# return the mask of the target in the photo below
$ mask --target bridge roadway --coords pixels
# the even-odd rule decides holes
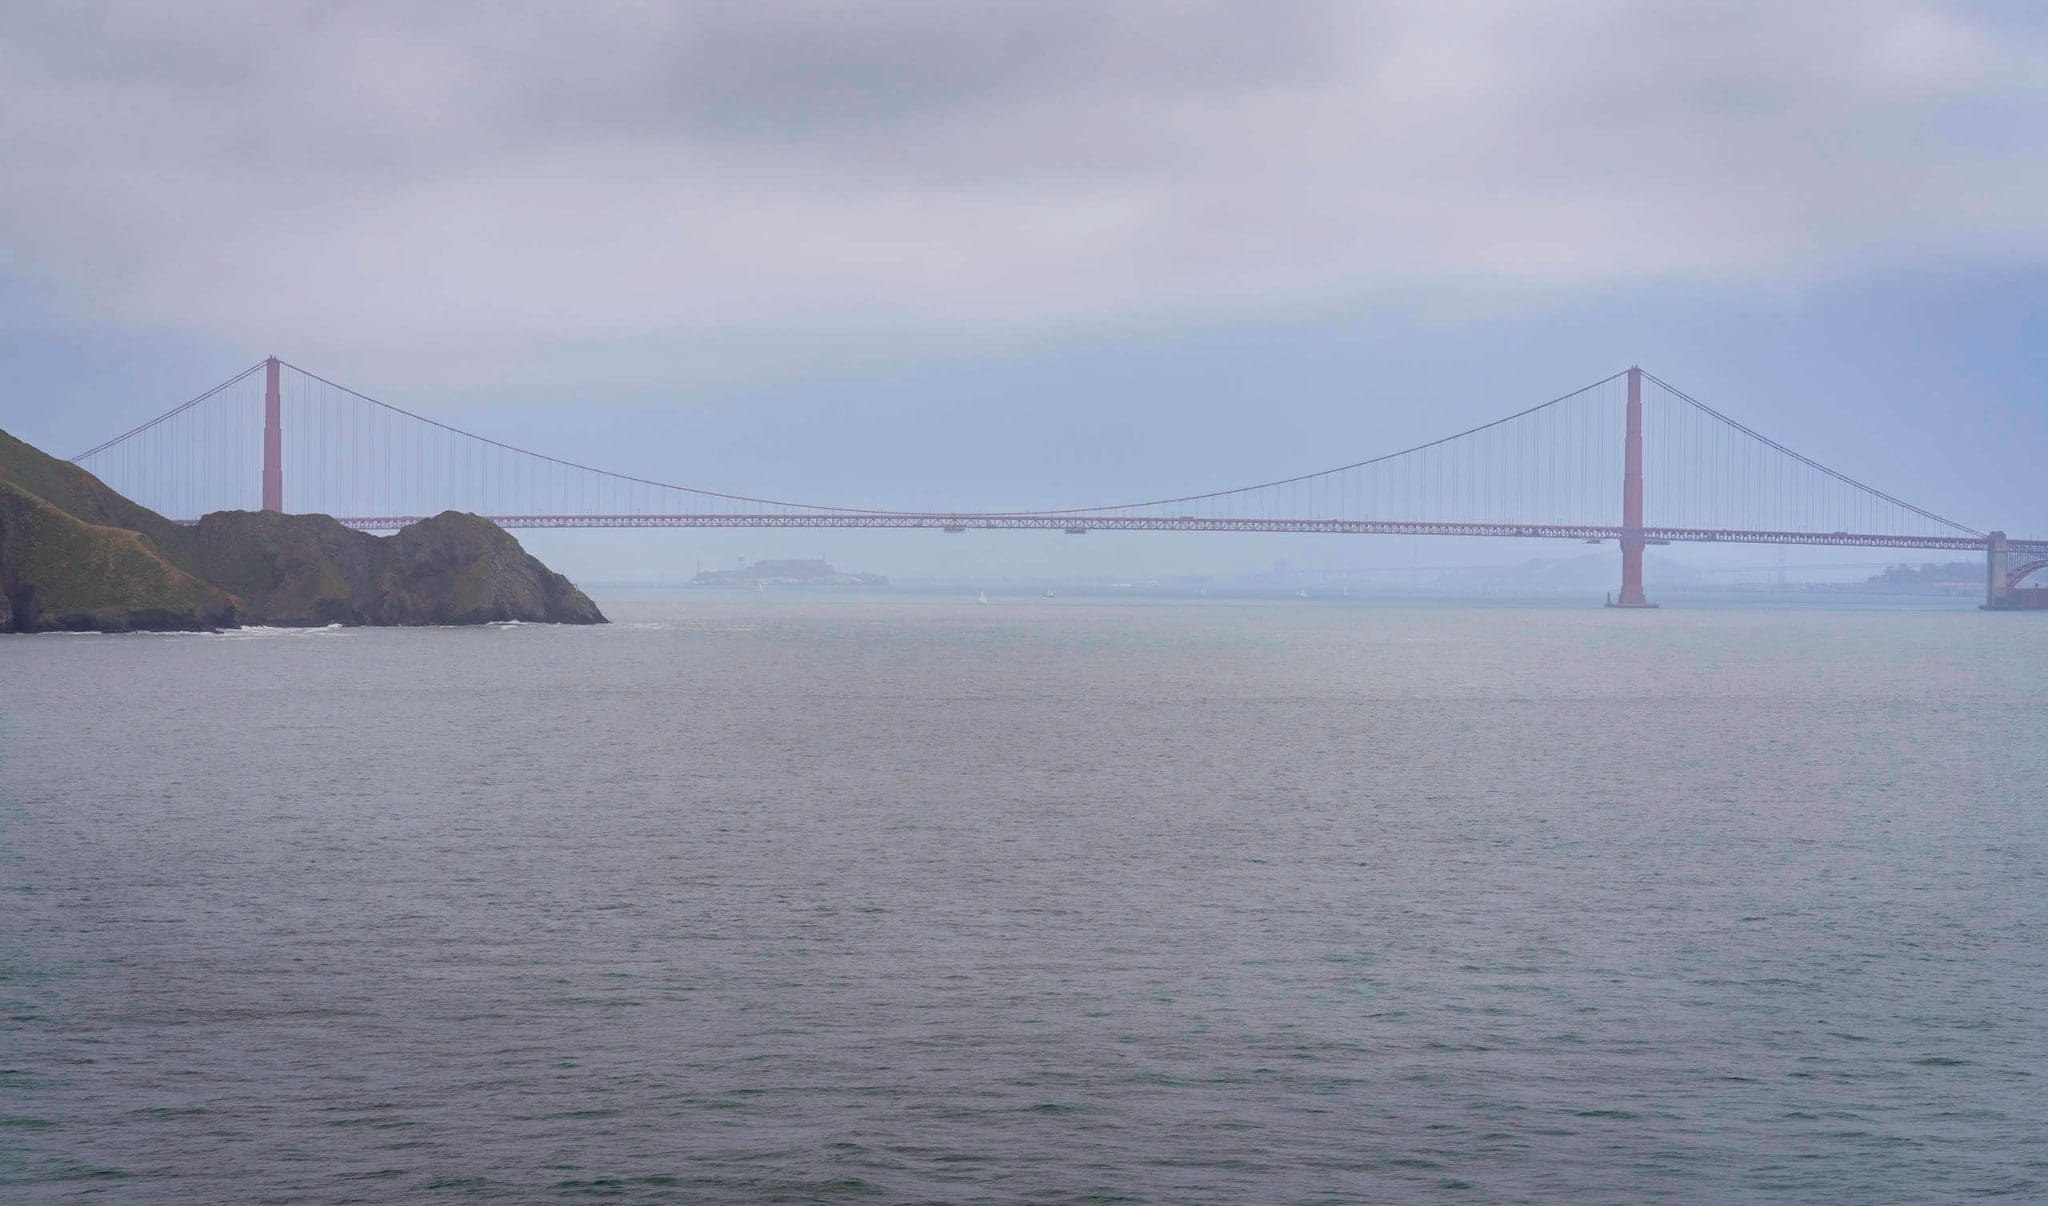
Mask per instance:
[[[485,517],[507,529],[729,528],[978,530],[1051,530],[1078,534],[1090,531],[1184,531],[1533,538],[1598,542],[1621,539],[1630,532],[1618,525],[1552,525],[1382,520],[1250,518],[1006,513],[791,512],[747,514],[493,515]],[[1965,534],[1930,536],[1838,532],[1733,530],[1645,526],[1639,536],[1647,543],[1725,543],[1883,548],[1986,552],[1989,539]],[[423,518],[415,516],[341,517],[343,525],[363,531],[392,531]],[[2039,550],[2048,557],[2048,540],[2011,540],[2013,552]]]

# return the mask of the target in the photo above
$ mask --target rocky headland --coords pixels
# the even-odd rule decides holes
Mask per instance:
[[[208,630],[241,625],[311,626],[476,624],[509,621],[597,624],[606,620],[588,596],[526,552],[511,535],[479,516],[447,511],[382,538],[346,528],[328,516],[222,511],[182,526],[125,498],[83,470],[0,432],[0,632],[174,630]]]

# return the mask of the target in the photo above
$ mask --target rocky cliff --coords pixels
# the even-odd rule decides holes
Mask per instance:
[[[236,624],[239,609],[230,595],[174,565],[145,537],[137,531],[85,522],[8,481],[0,480],[0,632],[57,630],[102,631],[211,629]]]
[[[196,527],[196,558],[201,575],[242,599],[253,622],[285,626],[477,624],[513,620],[570,623],[604,623],[604,616],[582,592],[525,552],[513,537],[485,519],[451,511],[416,523],[385,539],[349,530],[328,517],[257,512],[223,512],[205,516]]]
[[[91,475],[0,432],[0,631],[171,629],[200,630],[243,624],[291,626],[473,624],[512,620],[588,624],[606,622],[598,608],[570,582],[529,555],[508,533],[480,517],[448,511],[384,539],[345,528],[328,516],[226,511],[206,516],[195,526],[181,526],[120,496]]]

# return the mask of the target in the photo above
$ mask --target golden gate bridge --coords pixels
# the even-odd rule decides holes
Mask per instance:
[[[1649,607],[1642,580],[1645,547],[1678,543],[1807,545],[1980,552],[1986,557],[1986,607],[2048,607],[2048,589],[2023,584],[2048,564],[2048,543],[1979,530],[1889,494],[1786,447],[1638,367],[1443,438],[1321,470],[1223,489],[1096,506],[995,511],[910,511],[781,500],[617,473],[512,445],[383,401],[272,357],[177,406],[70,459],[126,495],[183,523],[213,511],[244,509],[327,514],[360,531],[392,530],[444,510],[470,511],[508,528],[818,528],[972,530],[1285,532],[1376,535],[1499,537],[1614,542],[1622,552],[1617,607]]]

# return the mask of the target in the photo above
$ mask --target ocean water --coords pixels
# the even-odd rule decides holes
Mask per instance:
[[[798,592],[607,599],[613,627],[0,638],[0,1200],[219,1201],[651,1200],[836,1202],[1879,1201],[2048,1196],[2048,617],[1945,610],[1478,608],[1191,601],[994,600]]]

